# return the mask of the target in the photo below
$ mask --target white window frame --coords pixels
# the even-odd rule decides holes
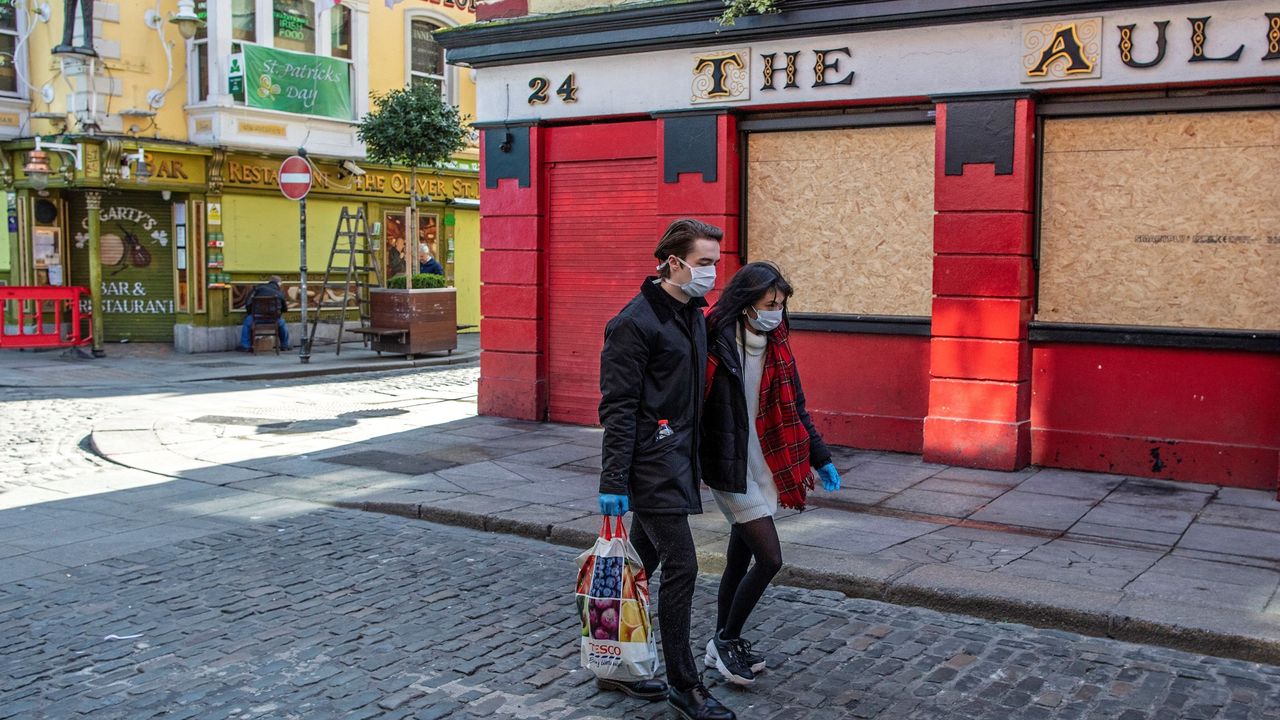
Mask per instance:
[[[214,105],[230,107],[244,107],[244,103],[236,102],[226,90],[227,60],[235,43],[245,44],[250,41],[232,39],[231,30],[231,3],[224,0],[209,0],[209,30],[204,41],[188,41],[189,102],[193,105]],[[341,5],[352,12],[352,58],[334,58],[331,53],[332,45],[330,10],[335,5],[329,0],[313,0],[313,22],[316,35],[314,55],[327,57],[350,65],[350,72],[354,117],[344,121],[355,122],[368,111],[368,0],[343,0]],[[265,47],[274,47],[273,0],[254,0],[255,16],[255,44]],[[209,50],[209,97],[203,100],[198,98],[198,84],[194,75],[198,69],[196,46],[207,43]]]
[[[0,34],[12,34],[15,39],[15,54],[11,59],[15,68],[17,85],[13,92],[0,91],[0,97],[26,100],[30,98],[29,86],[31,82],[30,71],[30,63],[28,62],[30,38],[23,42],[23,38],[35,28],[28,28],[28,15],[25,4],[15,1],[13,8],[15,15],[15,31],[0,31]]]
[[[428,8],[406,9],[404,20],[405,45],[404,60],[404,75],[406,87],[410,86],[415,75],[412,66],[412,28],[414,20],[425,20],[441,28],[457,27],[459,23],[454,19],[443,13]],[[457,104],[458,88],[457,90],[458,72],[456,67],[445,62],[441,79],[442,95],[449,104]]]

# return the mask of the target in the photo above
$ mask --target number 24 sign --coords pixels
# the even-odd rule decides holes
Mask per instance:
[[[549,91],[551,87],[551,81],[544,77],[536,77],[529,81],[528,87],[532,90],[527,102],[531,105],[546,104],[549,100]],[[564,103],[577,103],[578,86],[576,84],[576,74],[571,72],[559,86],[556,93]]]

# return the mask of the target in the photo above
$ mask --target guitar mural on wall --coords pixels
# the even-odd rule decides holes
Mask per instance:
[[[103,266],[113,268],[111,275],[116,275],[132,266],[138,268],[146,268],[150,266],[152,261],[151,253],[138,238],[136,234],[132,233],[122,225],[117,223],[119,234],[109,233],[103,234],[100,239],[100,254]]]

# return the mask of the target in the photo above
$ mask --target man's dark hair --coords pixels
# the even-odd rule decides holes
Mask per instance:
[[[654,252],[654,256],[662,263],[672,256],[683,258],[690,252],[694,243],[700,239],[708,239],[719,243],[723,238],[723,231],[714,226],[689,217],[672,222],[667,229]],[[664,265],[658,272],[663,277],[670,277],[670,268]]]

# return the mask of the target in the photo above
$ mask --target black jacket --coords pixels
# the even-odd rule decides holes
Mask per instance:
[[[748,458],[749,424],[755,418],[748,419],[741,357],[738,351],[736,333],[740,331],[740,321],[731,324],[710,340],[709,353],[718,359],[718,364],[709,395],[706,400],[702,421],[701,464],[704,482],[713,489],[735,493],[745,493]],[[822,467],[831,461],[831,455],[807,411],[798,371],[794,380],[799,418],[810,436],[810,464],[814,467]]]
[[[249,294],[245,302],[245,307],[246,311],[252,312],[252,305],[255,298],[260,297],[275,297],[278,301],[281,314],[287,311],[288,305],[286,297],[280,287],[273,283],[269,282],[255,286]]]
[[[662,514],[696,514],[702,511],[699,487],[698,432],[706,366],[705,301],[697,297],[682,305],[649,278],[639,292],[606,326],[600,377],[602,397],[598,412],[604,429],[600,493],[629,495],[632,510]],[[673,435],[658,439],[659,420],[668,420]]]

